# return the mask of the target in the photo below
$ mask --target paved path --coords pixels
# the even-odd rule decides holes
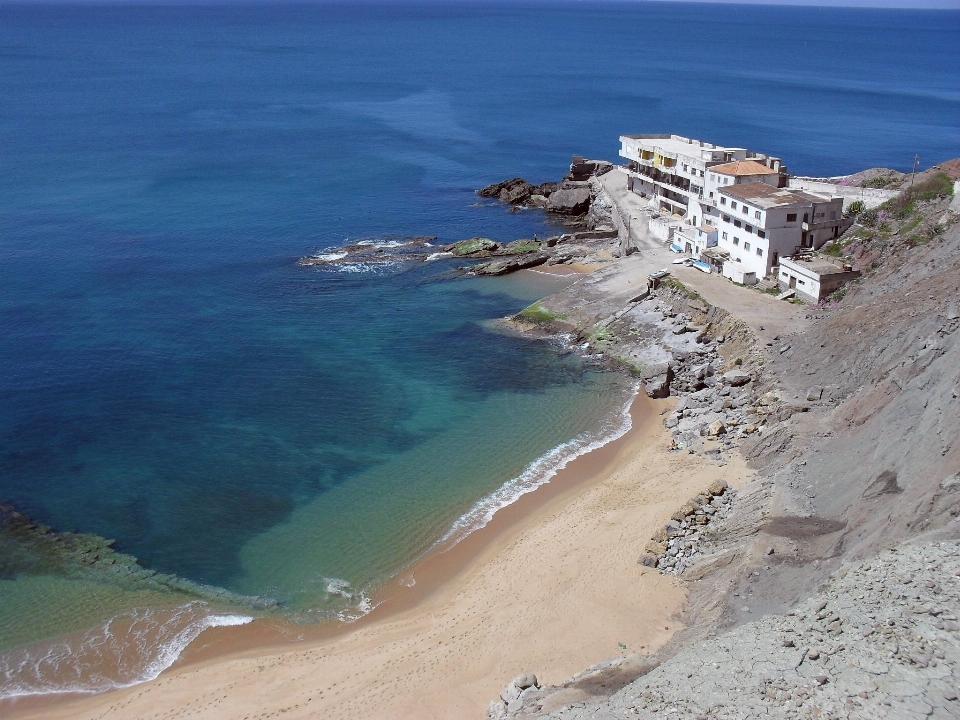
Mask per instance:
[[[782,301],[753,289],[736,285],[719,275],[708,275],[693,268],[671,264],[679,256],[666,249],[660,241],[649,233],[646,226],[649,209],[648,201],[627,189],[625,173],[615,170],[602,175],[600,180],[617,207],[622,218],[632,217],[630,227],[633,244],[640,248],[639,252],[620,260],[585,278],[564,291],[544,301],[547,307],[567,316],[572,324],[582,327],[614,313],[645,289],[647,274],[665,267],[679,280],[698,293],[709,303],[725,309],[743,320],[765,341],[771,341],[774,336],[804,331],[808,324],[806,307]]]

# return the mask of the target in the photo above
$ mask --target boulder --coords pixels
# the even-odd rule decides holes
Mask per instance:
[[[734,369],[724,373],[723,380],[729,385],[736,387],[745,385],[751,381],[751,377],[750,374],[743,371]]]
[[[536,187],[534,192],[547,198],[560,187],[556,182],[545,182]]]
[[[492,252],[498,248],[498,244],[487,238],[475,237],[470,239],[458,242],[448,248],[447,250],[458,256],[466,256],[483,252]]]
[[[503,188],[498,195],[500,201],[513,205],[523,204],[531,195],[535,187],[525,182],[520,182],[507,187]]]
[[[514,678],[511,684],[520,689],[520,690],[524,690],[530,687],[534,687],[539,688],[539,683],[535,674],[531,673],[525,673]]]
[[[648,567],[655,568],[657,564],[658,559],[657,555],[649,553],[643,553],[638,560],[638,564]]]
[[[656,363],[649,363],[642,368],[640,375],[641,380],[645,380],[652,379],[661,375],[668,374],[673,374],[670,365],[666,362],[658,362]],[[684,398],[681,402],[685,402]]]
[[[651,553],[655,555],[661,555],[665,553],[667,549],[663,543],[651,540],[646,543],[645,550],[647,553]]]
[[[812,387],[807,391],[806,398],[807,402],[816,402],[820,400],[822,396],[823,392],[823,387]]]
[[[726,427],[723,421],[718,419],[711,423],[708,427],[708,435],[712,437],[716,437],[725,433],[726,431]]]
[[[559,189],[550,195],[547,204],[547,210],[554,213],[565,215],[582,215],[588,211],[591,197],[589,188],[585,187]]]
[[[722,496],[728,487],[728,483],[724,480],[718,479],[710,483],[706,491],[712,496]]]
[[[655,399],[659,399],[668,397],[670,392],[670,373],[665,373],[649,379],[644,384],[644,390],[648,397]]]

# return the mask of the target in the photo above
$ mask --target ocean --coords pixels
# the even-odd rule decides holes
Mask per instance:
[[[457,278],[454,261],[302,268],[297,258],[349,242],[396,243],[411,235],[437,236],[436,245],[478,235],[505,241],[554,231],[540,211],[512,212],[473,193],[481,185],[520,175],[533,182],[560,179],[573,153],[616,161],[621,133],[672,132],[780,156],[793,173],[828,177],[879,165],[908,171],[916,154],[922,167],[960,154],[960,12],[644,3],[399,3],[148,5],[5,4],[0,14],[0,500],[55,530],[107,537],[148,571],[176,577],[190,592],[61,572],[0,556],[0,697],[107,689],[154,677],[207,626],[243,623],[263,613],[302,622],[347,622],[369,611],[377,587],[443,540],[454,542],[571,458],[626,431],[633,383],[556,348],[499,332],[489,323],[565,286],[571,279],[528,272],[502,278]]]

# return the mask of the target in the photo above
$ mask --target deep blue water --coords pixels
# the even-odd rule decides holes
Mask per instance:
[[[623,384],[540,347],[487,332],[480,321],[514,312],[551,288],[522,281],[443,281],[444,263],[359,274],[298,268],[297,257],[350,239],[426,233],[446,242],[479,234],[507,240],[547,231],[542,216],[478,203],[472,189],[508,176],[557,180],[573,153],[615,159],[621,132],[673,132],[781,156],[796,174],[835,175],[878,165],[907,170],[918,153],[923,167],[960,154],[960,13],[652,3],[282,4],[187,7],[18,5],[0,6],[0,497],[55,527],[103,534],[152,568],[244,591],[269,593],[295,604],[308,574],[366,584],[433,542],[458,514],[548,450],[594,425],[622,401]],[[292,578],[269,572],[316,526],[333,528],[314,537],[314,563]],[[435,500],[423,518],[406,505],[387,534],[384,518],[412,497]],[[453,442],[485,450],[457,470]]]

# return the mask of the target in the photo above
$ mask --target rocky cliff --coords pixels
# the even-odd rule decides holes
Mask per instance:
[[[671,385],[684,407],[664,420],[676,435],[682,422],[693,437],[707,435],[699,426],[704,410],[733,418],[731,437],[717,445],[742,452],[758,470],[758,479],[741,490],[706,542],[691,543],[674,529],[640,559],[689,583],[690,597],[684,619],[687,628],[656,656],[633,656],[607,661],[556,688],[528,690],[524,702],[491,706],[491,716],[572,718],[673,717],[958,717],[957,683],[960,678],[960,586],[957,563],[960,505],[960,230],[948,181],[932,175],[916,189],[866,215],[829,250],[864,268],[863,278],[810,311],[808,329],[763,343],[742,327],[740,338],[727,335],[750,378],[727,408],[716,402],[725,383],[718,366],[702,377],[681,377],[688,387]],[[706,331],[709,311],[702,302],[674,294],[658,300]],[[754,408],[749,434],[736,412]],[[683,565],[662,563],[670,547]],[[719,345],[725,363],[733,357]]]

